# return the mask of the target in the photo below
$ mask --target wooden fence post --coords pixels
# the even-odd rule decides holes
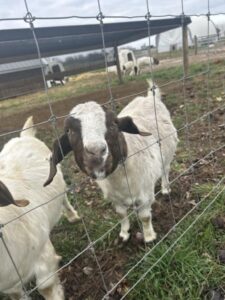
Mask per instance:
[[[194,37],[194,47],[195,51],[194,52],[196,56],[198,52],[198,42],[196,34]]]
[[[182,36],[183,52],[183,61],[184,71],[184,75],[187,76],[188,74],[189,63],[188,54],[188,29],[186,24],[183,24],[182,29]]]
[[[120,84],[124,83],[123,82],[122,74],[121,71],[119,57],[118,52],[118,48],[116,44],[114,47],[115,60],[116,59],[117,72]]]

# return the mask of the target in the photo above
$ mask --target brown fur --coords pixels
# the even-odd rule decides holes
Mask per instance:
[[[103,159],[101,154],[92,153],[88,153],[84,147],[81,135],[81,125],[79,120],[69,116],[65,121],[65,134],[60,137],[61,150],[57,139],[53,145],[53,154],[50,163],[50,172],[49,177],[44,186],[48,185],[53,179],[57,171],[56,166],[63,158],[66,155],[71,151],[73,151],[75,160],[80,169],[89,176],[95,178],[94,170],[97,168],[100,171],[104,171],[106,176],[110,175],[117,167],[119,163],[125,160],[127,156],[127,147],[123,132],[134,134],[147,135],[151,135],[148,133],[140,132],[134,123],[131,117],[117,118],[113,112],[103,107],[106,115],[106,126],[107,130],[105,136],[108,147],[108,156],[103,167]]]
[[[109,155],[107,159],[105,170],[107,175],[111,174],[116,168],[120,162],[126,159],[127,155],[127,147],[124,136],[120,131],[119,126],[118,127],[119,122],[115,115],[112,111],[107,111],[106,109],[106,124],[107,130],[105,138],[108,145],[109,151]]]

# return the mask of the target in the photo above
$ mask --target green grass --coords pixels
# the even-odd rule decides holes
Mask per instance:
[[[166,300],[183,300],[189,299],[194,300],[205,299],[207,292],[212,289],[225,288],[224,280],[225,278],[225,266],[219,263],[217,256],[217,249],[224,249],[225,238],[223,231],[215,229],[211,222],[212,217],[213,218],[224,210],[224,198],[225,194],[223,193],[216,202],[203,216],[164,257],[147,275],[143,281],[130,293],[128,299],[151,300],[161,299]],[[141,265],[132,272],[128,278],[130,287],[150,268],[154,265],[157,261],[169,248],[180,235],[184,232],[206,205],[205,202],[198,211],[181,224],[171,236],[164,242],[157,247],[144,261]],[[135,264],[132,260],[127,268],[127,270]],[[212,201],[212,195],[206,202]],[[206,190],[208,193],[208,186]]]

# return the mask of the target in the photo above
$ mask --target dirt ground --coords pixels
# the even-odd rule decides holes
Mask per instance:
[[[220,177],[224,174],[224,168],[225,158],[223,149],[220,150],[198,162],[198,160],[206,155],[210,150],[210,141],[214,150],[225,143],[224,123],[225,119],[225,113],[224,109],[219,109],[209,116],[212,135],[209,134],[209,119],[197,122],[186,131],[182,130],[178,133],[180,142],[170,179],[172,181],[186,168],[191,164],[196,163],[196,165],[172,184],[172,191],[170,196],[176,222],[201,199],[201,195],[194,189],[200,185],[216,183]],[[106,292],[106,288],[109,289],[122,277],[125,271],[124,266],[131,261],[131,257],[135,254],[142,253],[144,245],[143,242],[137,238],[137,227],[132,232],[132,236],[129,242],[124,245],[118,239],[114,239],[108,242],[104,249],[100,246],[95,248],[97,257],[105,279],[105,288],[92,251],[87,251],[76,260],[68,267],[64,269],[59,273],[66,293],[66,299],[71,300],[82,300],[87,299],[94,300],[98,300],[102,298]],[[8,117],[1,117],[0,129],[0,133],[8,132],[22,127],[24,121],[28,116],[33,115],[36,123],[42,122],[48,119],[50,116],[48,105],[46,104],[34,109],[29,107],[22,113],[16,113]],[[159,237],[166,233],[174,224],[169,198],[159,195],[153,209],[153,221],[155,229]],[[56,116],[61,116],[67,114],[74,105],[89,100],[94,100],[100,103],[104,103],[111,99],[107,90],[100,91],[69,99],[53,103],[53,110]],[[118,98],[143,91],[148,85],[144,82],[137,82],[133,81],[123,86],[113,87],[112,91],[114,98]],[[96,188],[94,183],[89,180],[85,180],[85,186],[81,186],[79,193],[86,196],[86,200],[96,198]],[[109,299],[120,299],[129,286],[129,282],[125,280],[118,286]],[[200,99],[196,96],[194,88],[187,87],[186,94],[190,104],[199,105],[204,99]],[[184,115],[183,110],[182,101],[180,105],[176,105],[168,103],[168,108],[175,119],[179,114]],[[174,85],[164,89],[165,94],[172,90],[181,93],[181,86]],[[41,125],[39,129],[42,135],[46,132],[51,132],[51,127],[48,123],[47,125]],[[2,136],[1,141],[0,148],[11,136]],[[60,129],[62,129],[63,119],[56,122]],[[81,183],[85,176],[78,173]],[[134,97],[129,97],[124,100],[125,104]],[[205,113],[207,108],[205,103]],[[93,203],[93,208],[97,204]],[[186,150],[190,147],[190,151]],[[99,218],[103,217],[99,214]],[[134,223],[131,227],[135,227]]]
[[[197,55],[191,54],[193,55],[189,55],[189,64],[191,64],[201,62],[207,62],[208,60],[208,56],[210,61],[214,61],[216,60],[225,58],[225,46],[222,46],[218,48],[213,48],[209,49],[209,55],[206,47],[204,50],[200,50],[198,54]],[[171,67],[179,65],[182,65],[183,61],[181,55],[180,57],[161,59],[159,65],[154,66],[155,71],[156,70],[159,70],[165,68]]]
[[[39,107],[31,108],[29,106],[21,113],[16,113],[16,109],[14,114],[7,117],[3,115],[1,117],[0,130],[0,134],[15,130],[22,127],[25,119],[33,114],[35,123],[39,123],[47,120],[50,116],[50,112],[48,104],[46,104]],[[71,109],[76,104],[92,100],[102,103],[108,102],[110,99],[109,93],[107,89],[91,93],[76,97],[66,99],[66,101],[62,101],[54,102],[52,105],[53,110],[55,115],[58,116],[66,115]],[[146,89],[148,83],[142,82],[133,82],[129,85],[122,85],[117,87],[113,87],[112,90],[114,98],[124,97],[130,94],[134,94],[142,91]],[[62,121],[59,120],[59,126],[62,126]],[[132,97],[126,99],[126,101],[132,100]]]

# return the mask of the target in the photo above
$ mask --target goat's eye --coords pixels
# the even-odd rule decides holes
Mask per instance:
[[[101,150],[101,154],[104,155],[105,154],[107,149],[106,146]]]

